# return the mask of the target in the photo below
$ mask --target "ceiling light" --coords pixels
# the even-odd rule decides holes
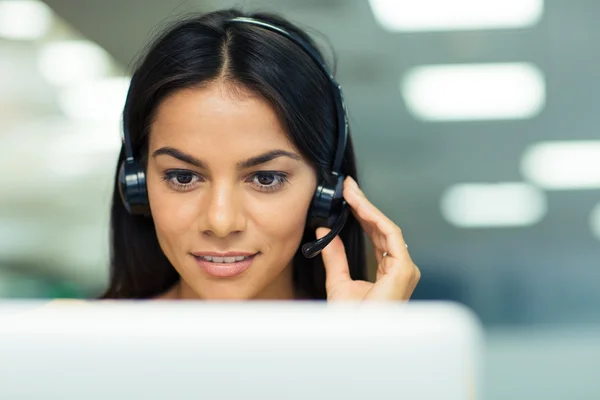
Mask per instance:
[[[540,221],[546,213],[547,208],[545,194],[531,185],[518,182],[508,182],[504,183],[466,183],[454,185],[445,192],[441,200],[441,211],[445,219],[453,225],[463,228],[496,227],[513,227],[533,225]]]
[[[38,66],[41,73],[50,83],[57,85],[62,85],[71,84],[104,76],[110,71],[111,65],[111,58],[103,49],[94,43],[84,40],[68,40],[70,41],[53,42],[46,44],[40,51],[38,58]]]
[[[518,28],[527,27],[537,24],[543,14],[544,0],[499,0],[493,1],[469,0],[370,0],[371,9],[375,18],[382,27],[389,31],[402,31],[406,32],[425,31]]]
[[[130,83],[130,78],[124,78],[112,77],[86,82],[64,89],[59,96],[59,104],[65,114],[72,119],[79,120],[116,121],[120,119]]]
[[[521,160],[521,171],[525,179],[545,189],[581,189],[600,188],[600,141],[557,141],[555,142],[542,142],[533,145],[526,150]]]
[[[540,112],[545,103],[545,84],[543,75],[534,65],[526,63],[501,63],[497,64],[470,64],[419,66],[408,71],[401,79],[400,89],[408,109],[416,118],[429,121],[484,120],[513,119],[531,118]]]
[[[34,40],[42,37],[49,31],[52,20],[52,12],[48,6],[43,2],[31,0],[5,0],[0,2],[0,37],[11,39],[24,40]]]

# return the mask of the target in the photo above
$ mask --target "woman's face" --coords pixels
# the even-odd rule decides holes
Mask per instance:
[[[307,213],[316,185],[316,171],[291,144],[272,107],[264,100],[241,90],[218,83],[207,87],[181,90],[166,98],[158,108],[150,129],[147,177],[147,185],[152,216],[161,248],[182,279],[176,289],[182,297],[212,299],[279,298],[293,296],[291,262],[303,235]]]

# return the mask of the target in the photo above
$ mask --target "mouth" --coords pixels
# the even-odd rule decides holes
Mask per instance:
[[[192,254],[195,260],[204,272],[213,277],[226,278],[237,276],[246,271],[252,264],[255,257],[260,253],[250,254],[228,254],[224,255]]]
[[[246,260],[253,256],[240,256],[228,257],[208,256],[195,256],[206,261],[216,263],[221,263],[230,264]]]

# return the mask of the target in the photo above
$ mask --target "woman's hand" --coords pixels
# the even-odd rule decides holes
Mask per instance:
[[[349,177],[345,179],[343,195],[350,207],[352,212],[372,242],[378,264],[376,279],[375,283],[364,281],[355,281],[350,278],[348,263],[343,243],[338,236],[322,251],[322,255],[326,271],[326,287],[328,300],[361,301],[379,301],[394,300],[407,301],[411,296],[420,278],[420,271],[411,259],[399,227],[390,220],[369,201],[353,179]],[[317,238],[322,237],[330,231],[326,228],[317,228]]]

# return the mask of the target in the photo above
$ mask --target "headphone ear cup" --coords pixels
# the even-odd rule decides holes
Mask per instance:
[[[330,180],[317,186],[309,212],[308,224],[310,228],[315,229],[319,227],[327,227],[331,229],[329,233],[323,237],[312,242],[305,243],[302,247],[302,254],[307,258],[311,258],[315,257],[341,232],[344,227],[348,217],[349,209],[343,198],[343,190],[344,176],[332,176]]]
[[[317,186],[308,215],[309,215],[308,224],[313,230],[319,227],[325,227],[332,228],[338,220],[343,210],[343,183],[346,176],[340,175],[332,177],[332,179],[322,182]]]
[[[128,212],[132,215],[150,215],[149,201],[147,195],[146,180],[145,173],[139,164],[133,161],[123,161],[119,170],[119,190],[122,201]]]

